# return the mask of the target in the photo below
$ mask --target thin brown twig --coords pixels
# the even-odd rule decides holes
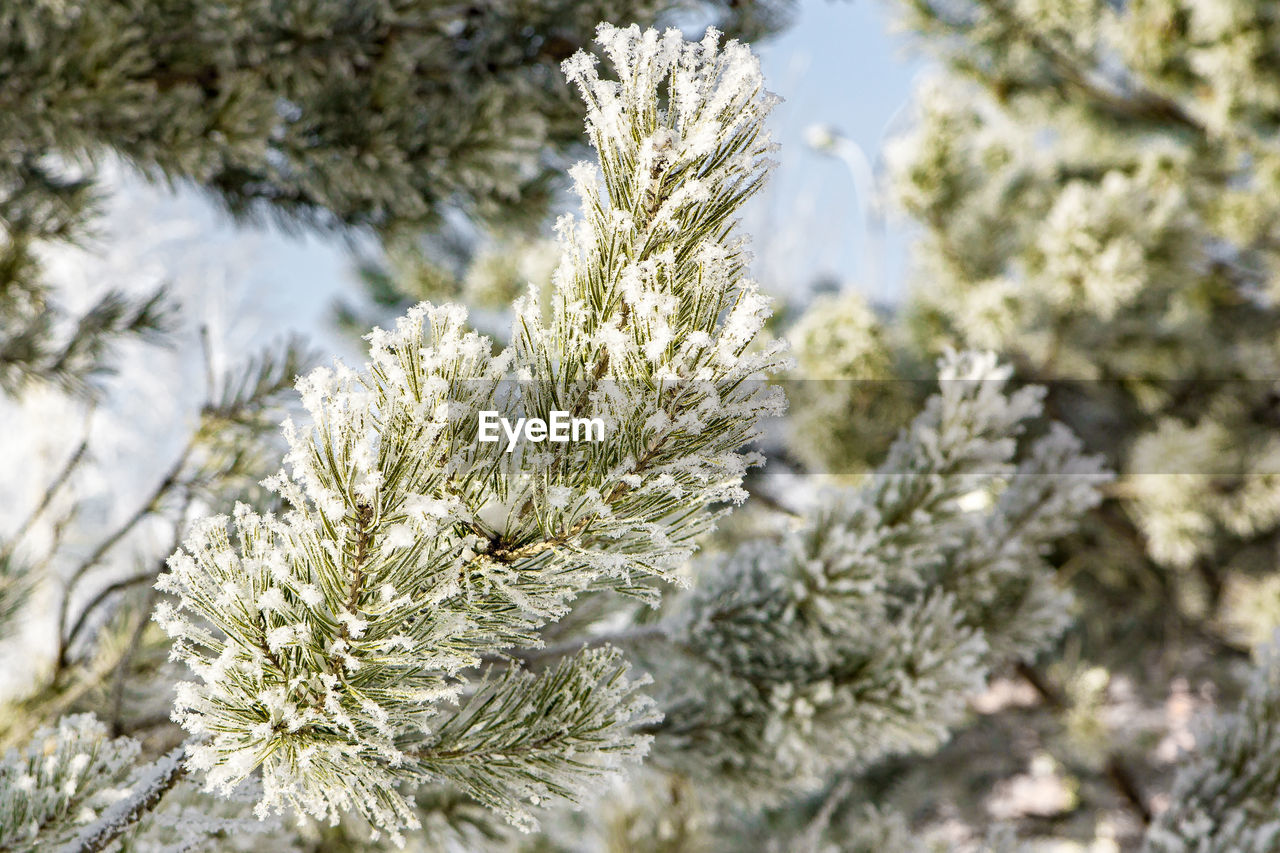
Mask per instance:
[[[1153,816],[1149,805],[1138,784],[1136,775],[1121,755],[1113,751],[1107,756],[1104,774],[1124,800],[1133,810],[1144,826],[1149,825]],[[1018,661],[1015,666],[1016,671],[1027,681],[1050,709],[1056,712],[1067,709],[1067,701],[1062,690],[1045,675],[1025,661]]]
[[[59,645],[55,668],[55,679],[64,672],[68,663],[69,643],[67,633],[71,600],[75,589],[86,574],[99,564],[104,557],[144,519],[155,512],[164,498],[180,481],[180,477],[195,446],[197,438],[193,435],[175,462],[146,500],[119,526],[109,535],[99,543],[92,553],[76,567],[66,583],[59,606],[58,625],[58,637]]]
[[[81,632],[88,625],[88,616],[109,598],[116,593],[147,582],[155,580],[160,570],[153,569],[130,576],[110,584],[98,592],[94,597],[81,611],[66,637],[66,645],[68,650],[73,647]]]
[[[140,647],[143,636],[150,622],[149,617],[159,593],[154,589],[150,589],[144,606],[132,632],[128,646],[115,670],[112,689],[110,724],[113,738],[122,735],[124,698],[129,669]]]

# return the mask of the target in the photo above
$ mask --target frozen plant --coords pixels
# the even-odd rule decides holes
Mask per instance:
[[[106,727],[89,715],[70,715],[59,720],[56,726],[39,729],[24,750],[9,750],[0,762],[0,831],[0,850],[28,850],[70,839],[79,825],[93,821],[127,794],[139,749],[136,740],[108,738]]]
[[[588,102],[588,132],[599,157],[599,174],[583,163],[572,172],[584,215],[559,222],[562,252],[548,323],[531,297],[518,303],[511,348],[494,353],[492,342],[466,329],[463,309],[418,305],[390,331],[373,330],[367,369],[316,369],[297,384],[312,423],[285,426],[288,467],[268,482],[287,507],[281,514],[259,514],[247,506],[197,524],[158,586],[178,598],[155,615],[197,679],[179,684],[175,716],[194,737],[189,764],[211,788],[230,789],[258,769],[264,782],[261,814],[286,807],[328,821],[351,809],[393,834],[418,822],[401,786],[446,780],[519,823],[532,824],[531,804],[576,795],[590,779],[642,754],[648,739],[633,730],[650,712],[616,651],[590,650],[566,658],[549,671],[488,676],[474,670],[485,659],[537,643],[539,627],[562,616],[581,592],[605,587],[651,595],[645,577],[671,578],[715,520],[710,504],[742,500],[741,478],[755,457],[744,451],[762,417],[781,411],[780,396],[757,380],[781,366],[780,345],[748,350],[769,309],[744,272],[744,247],[733,231],[732,213],[761,185],[770,144],[762,123],[772,102],[749,49],[711,33],[699,43],[685,43],[678,33],[601,26],[598,40],[620,79],[602,79],[587,53],[566,61],[566,71]],[[477,414],[488,409],[544,417],[554,408],[603,418],[609,440],[602,443],[524,445],[514,453],[477,440]]]
[[[1038,437],[1018,439],[1028,423],[1041,414],[1043,387],[1006,388],[1012,373],[991,354],[951,353],[939,362],[940,390],[892,446],[887,457],[859,488],[832,491],[779,541],[754,541],[702,569],[701,581],[668,632],[678,653],[653,658],[667,714],[656,730],[655,757],[688,774],[716,780],[716,788],[741,800],[771,801],[826,784],[837,773],[867,767],[887,755],[935,750],[967,715],[966,700],[981,689],[990,670],[1010,661],[1030,660],[1057,639],[1070,620],[1070,594],[1055,581],[1045,550],[1101,499],[1100,489],[1110,478],[1097,457],[1083,455],[1079,441],[1058,423]]]
[[[1147,832],[1144,849],[1148,853],[1212,853],[1216,851],[1274,850],[1280,843],[1280,824],[1275,809],[1277,778],[1280,753],[1280,651],[1274,641],[1260,650],[1259,658],[1249,675],[1245,694],[1237,708],[1202,721],[1194,751],[1182,764],[1171,791],[1170,805]]]
[[[1280,56],[1273,48],[1280,36],[1276,4],[1228,0],[1065,0],[905,0],[891,4],[938,64],[918,89],[914,124],[885,151],[890,191],[921,228],[911,259],[919,284],[901,314],[917,358],[949,348],[995,348],[1026,378],[1047,383],[1047,407],[1121,475],[1061,560],[1089,617],[1069,637],[1081,670],[1100,666],[1154,712],[1168,698],[1171,674],[1150,662],[1174,660],[1178,677],[1214,680],[1233,693],[1234,675],[1220,662],[1251,653],[1232,626],[1252,619],[1263,636],[1280,625],[1276,608],[1232,592],[1274,582],[1280,523],[1276,379],[1280,374],[1277,213],[1280,183]],[[1082,785],[1111,787],[1131,819],[1118,843],[1132,846],[1174,777],[1172,764],[1151,757],[1127,722],[1106,759],[1081,772]],[[1069,830],[1028,826],[1019,828],[1051,845]],[[1082,709],[1069,699],[1056,708],[1064,732]],[[1105,819],[1102,808],[1089,808],[1073,818],[1082,827]],[[1040,680],[1049,697],[1061,692],[1054,678]],[[1191,666],[1192,660],[1214,661],[1209,672]]]

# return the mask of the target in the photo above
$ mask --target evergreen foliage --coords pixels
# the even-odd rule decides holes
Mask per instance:
[[[1162,813],[1147,835],[1144,850],[1154,853],[1179,853],[1219,851],[1272,850],[1280,846],[1280,828],[1274,807],[1280,782],[1277,778],[1277,759],[1280,755],[1280,663],[1274,643],[1264,648],[1257,665],[1250,674],[1244,697],[1236,708],[1202,724],[1197,740],[1196,751],[1182,766],[1170,793],[1170,807]]]
[[[744,503],[764,420],[783,411],[782,393],[766,381],[790,369],[783,342],[765,339],[770,304],[746,275],[748,255],[734,216],[768,173],[767,94],[756,58],[739,42],[601,25],[597,37],[607,69],[581,51],[562,66],[581,98],[595,162],[569,170],[581,212],[557,222],[555,272],[514,301],[510,334],[500,342],[473,329],[461,305],[422,303],[368,336],[368,363],[311,369],[295,343],[215,380],[181,457],[136,512],[75,563],[59,614],[55,669],[0,722],[3,743],[19,746],[0,765],[0,850],[64,844],[68,850],[193,848],[370,849],[388,841],[421,850],[941,849],[890,796],[906,760],[926,763],[967,727],[991,675],[1033,669],[1095,592],[1068,587],[1064,562],[1116,554],[1098,525],[1076,534],[1081,517],[1112,518],[1121,493],[1136,530],[1208,506],[1198,496],[1162,509],[1137,472],[1117,491],[1107,464],[1132,465],[1178,409],[1156,381],[1121,385],[1117,411],[1135,418],[1101,439],[1091,417],[1116,398],[1087,399],[1087,413],[1064,404],[1061,386],[1016,383],[1089,363],[1104,377],[1134,365],[1119,344],[1138,334],[1150,291],[1183,293],[1196,249],[1215,242],[1187,210],[1177,182],[1143,168],[1067,190],[1030,168],[1001,191],[1069,197],[1038,208],[1042,228],[991,229],[991,221],[1031,209],[991,199],[977,164],[1005,164],[1016,135],[993,133],[985,121],[1024,100],[1055,116],[1066,95],[1098,88],[1054,64],[999,59],[985,40],[1026,36],[1016,11],[994,8],[985,26],[926,5],[915,11],[978,38],[980,61],[953,67],[1017,81],[952,122],[981,97],[932,101],[917,144],[898,149],[903,195],[929,226],[926,253],[943,286],[914,313],[925,353],[937,352],[937,391],[916,406],[899,383],[859,386],[919,363],[851,296],[821,300],[795,329],[801,372],[824,362],[844,385],[806,434],[824,443],[805,463],[865,473],[785,514],[746,509],[748,531],[714,537],[730,506]],[[511,137],[538,122],[536,145],[569,146],[567,88],[546,78],[550,41],[517,56],[507,82],[531,73],[515,102],[452,73],[458,49],[505,56],[525,43],[448,7],[443,25],[416,4],[319,4],[264,22],[270,4],[200,5],[201,41],[166,40],[158,54],[123,50],[80,56],[141,116],[107,143],[148,173],[210,186],[233,212],[336,228],[424,226],[453,204],[477,216],[528,195],[556,166]],[[1273,662],[1266,662],[1237,714],[1212,723],[1147,841],[1153,850],[1271,845]],[[1205,558],[1214,524],[1242,537],[1269,531],[1265,480],[1226,509],[1141,546],[1161,570]],[[479,412],[515,419],[562,411],[603,421],[605,442],[479,442]],[[166,565],[84,589],[139,523],[165,518],[182,544]],[[43,5],[30,12],[49,32],[10,27],[23,45],[111,27],[142,7]],[[968,254],[982,255],[1032,308],[993,323],[972,294]],[[0,555],[0,631],[23,609],[32,576],[49,566],[8,544]],[[338,132],[343,100],[397,108],[365,143]],[[1212,460],[1232,451],[1231,386],[1214,385]],[[295,376],[304,416],[285,419],[280,452],[264,439]],[[254,841],[242,824],[254,815],[288,814],[292,825]],[[1055,311],[1098,322],[1087,336],[1068,324],[1038,357]],[[1012,831],[980,827],[972,845],[1015,850]],[[476,144],[473,108],[499,124],[494,148]],[[459,99],[423,137],[425,99]],[[257,138],[237,109],[282,123],[279,135]],[[272,38],[291,45],[308,32],[311,48],[268,63]],[[1170,311],[1176,333],[1226,322]],[[391,24],[429,28],[421,42],[388,41]],[[125,686],[146,680],[152,704],[131,708]],[[834,412],[866,417],[866,429],[830,428]],[[210,98],[227,127],[193,119]],[[154,704],[171,700],[175,727],[154,720]],[[81,462],[77,452],[47,494],[56,495]],[[496,291],[520,276],[495,260]],[[977,227],[964,193],[990,204]],[[365,57],[328,70],[328,50]],[[961,177],[944,154],[967,144]],[[1142,121],[1165,120],[1143,94]],[[1039,139],[1019,152],[1039,164]],[[98,708],[103,722],[67,711]],[[1208,370],[1207,343],[1191,359]],[[1109,121],[1134,118],[1112,103]]]
[[[130,302],[113,292],[76,318],[52,297],[41,273],[43,244],[85,241],[91,232],[97,198],[91,165],[116,157],[152,181],[199,186],[237,218],[270,219],[288,227],[386,232],[437,225],[448,209],[484,218],[529,219],[543,210],[561,163],[549,155],[572,147],[580,138],[581,108],[556,71],[559,63],[588,41],[598,20],[626,18],[648,23],[678,13],[711,12],[733,31],[756,36],[780,25],[787,3],[662,1],[461,3],[444,0],[339,0],[286,4],[253,0],[93,3],[42,1],[7,5],[0,12],[0,145],[0,329],[0,389],[11,395],[37,379],[82,389],[101,364],[100,351],[115,336],[156,327],[158,298]]]
[[[799,528],[775,542],[754,541],[702,569],[699,585],[671,631],[688,663],[679,677],[657,675],[660,684],[675,687],[658,730],[655,758],[715,779],[715,787],[740,797],[772,800],[827,783],[838,772],[868,767],[888,754],[934,750],[965,716],[965,700],[981,688],[991,668],[1015,658],[1032,659],[1062,632],[1069,618],[1068,596],[1056,584],[1044,550],[1100,499],[1098,489],[1108,478],[1096,459],[1080,455],[1079,442],[1058,426],[1032,441],[1016,463],[1017,435],[1040,411],[1041,388],[1033,386],[1005,393],[1010,372],[989,355],[950,355],[939,364],[940,389],[860,488],[827,494]]]
[[[805,470],[814,474],[862,475],[882,457],[898,431],[914,410],[912,371],[901,365],[882,323],[858,293],[823,294],[813,299],[799,318],[785,331],[797,361],[786,388],[791,402],[787,448]]]
[[[1251,672],[1243,699],[1235,709],[1204,723],[1197,737],[1196,751],[1180,769],[1170,793],[1170,805],[1148,832],[1145,850],[1155,853],[1183,853],[1192,850],[1273,850],[1280,844],[1280,825],[1276,821],[1275,802],[1280,783],[1276,778],[1277,757],[1280,753],[1280,723],[1275,716],[1280,705],[1280,659],[1276,655],[1275,643],[1262,649],[1260,660]]]
[[[1172,590],[1188,590],[1183,599],[1209,596],[1208,617],[1225,578],[1274,538],[1279,520],[1273,380],[1277,374],[1274,209],[1275,156],[1266,93],[1273,88],[1274,56],[1256,47],[1272,40],[1278,21],[1266,4],[1161,2],[1121,5],[1087,2],[1048,6],[981,0],[962,4],[905,3],[904,22],[936,48],[950,72],[925,83],[918,94],[918,125],[890,150],[894,194],[927,229],[915,259],[929,281],[912,310],[923,346],[979,346],[1007,352],[1026,375],[1052,381],[1055,409],[1126,473],[1122,516]]]
[[[7,550],[0,557],[0,640],[4,639],[13,629],[18,616],[22,614],[24,608],[28,601],[33,580],[30,571],[16,562]]]
[[[170,529],[170,543],[186,526],[194,506],[265,495],[256,482],[263,474],[261,461],[278,453],[269,441],[298,370],[314,357],[296,340],[263,351],[222,376],[210,376],[205,402],[167,469],[142,497],[109,525],[89,525],[82,541],[68,541],[63,531],[76,528],[77,517],[92,499],[82,496],[82,478],[94,476],[93,443],[88,434],[67,457],[10,538],[0,544],[5,570],[0,576],[0,631],[18,640],[19,619],[48,609],[49,626],[57,641],[49,669],[40,668],[19,699],[10,698],[0,716],[0,745],[7,748],[25,743],[35,729],[75,706],[98,712],[112,729],[120,730],[127,716],[154,717],[167,697],[133,687],[134,681],[173,677],[161,666],[167,651],[148,627],[154,593],[148,589],[163,568],[163,557],[137,546],[144,533]],[[91,425],[95,416],[90,405],[86,420]]]
[[[1069,641],[1080,657],[1071,666],[1132,687],[1138,706],[1156,711],[1170,696],[1170,671],[1219,683],[1228,698],[1239,688],[1227,662],[1249,654],[1232,625],[1249,622],[1248,636],[1266,635],[1280,623],[1275,603],[1256,594],[1272,582],[1280,523],[1275,382],[1278,371],[1275,214],[1276,38],[1279,21],[1271,4],[1174,0],[1131,3],[904,0],[892,6],[942,66],[917,89],[915,125],[886,149],[890,194],[923,228],[912,258],[920,283],[903,313],[914,357],[952,347],[992,348],[1008,358],[1023,378],[1047,383],[1047,406],[1120,474],[1063,559],[1090,620],[1079,622]],[[1135,843],[1172,774],[1172,762],[1152,759],[1144,744],[1159,730],[1134,712],[1104,723],[1098,700],[1074,694],[1068,667],[1058,664],[1057,679],[1032,670],[1054,719],[1045,738],[1081,780],[1112,788],[1137,821],[1124,843]],[[1221,847],[1189,829],[1196,793],[1180,780],[1148,844],[1168,850],[1174,824],[1205,849],[1273,849],[1263,835],[1233,837],[1222,823]],[[1246,784],[1251,771],[1240,765],[1221,779],[1240,773],[1240,813],[1275,811],[1276,793]],[[1247,701],[1238,715],[1224,719],[1204,748],[1211,756],[1232,724],[1247,731],[1267,718],[1259,703]],[[1092,835],[1095,826],[1067,830],[1025,826],[1024,832]],[[1080,750],[1076,733],[1087,726],[1095,746]],[[1098,813],[1082,808],[1081,824]]]
[[[55,727],[39,729],[23,751],[10,750],[0,764],[0,789],[5,793],[0,802],[0,850],[29,851],[49,849],[61,840],[69,840],[77,824],[92,821],[104,810],[127,795],[139,748],[136,740],[108,738],[105,726],[89,715],[72,715],[60,719]]]
[[[367,370],[319,368],[297,384],[312,424],[285,427],[289,467],[267,483],[288,509],[263,516],[240,504],[232,521],[217,516],[197,523],[158,587],[179,597],[179,610],[162,603],[156,616],[199,681],[179,684],[176,717],[199,740],[190,763],[207,774],[208,787],[229,789],[262,768],[262,813],[288,805],[322,820],[352,809],[391,833],[419,823],[397,784],[446,779],[519,820],[526,800],[576,793],[598,765],[641,750],[646,739],[627,732],[644,714],[614,656],[597,652],[567,658],[551,673],[478,683],[465,670],[512,647],[534,645],[539,626],[564,614],[576,594],[610,586],[633,591],[647,575],[670,579],[714,521],[710,504],[744,499],[739,483],[753,456],[742,452],[762,417],[780,412],[780,396],[757,379],[781,366],[779,344],[747,352],[769,309],[743,273],[742,246],[729,217],[760,186],[770,145],[762,123],[771,103],[752,54],[734,41],[718,48],[716,33],[687,46],[677,33],[601,28],[599,38],[620,79],[603,81],[585,53],[565,63],[588,104],[588,132],[599,157],[602,182],[584,165],[573,173],[585,218],[561,220],[562,259],[548,325],[532,299],[518,304],[513,346],[493,355],[491,342],[466,329],[461,308],[420,305],[388,331],[373,330]],[[545,416],[556,408],[603,418],[608,442],[507,449],[476,440],[482,410]],[[472,693],[455,713],[441,706]]]

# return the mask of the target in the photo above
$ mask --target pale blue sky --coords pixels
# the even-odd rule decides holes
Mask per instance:
[[[878,300],[898,292],[902,275],[903,229],[890,223],[886,268],[879,289],[864,280],[862,232],[852,175],[842,160],[812,151],[805,142],[805,129],[816,123],[832,125],[860,146],[874,165],[888,130],[902,126],[914,79],[925,64],[908,50],[906,37],[890,33],[887,4],[876,0],[803,0],[794,26],[758,49],[769,87],[785,99],[774,114],[773,132],[782,149],[776,155],[779,165],[747,224],[755,235],[759,260],[757,274],[770,288],[804,289],[820,276],[857,288]]]

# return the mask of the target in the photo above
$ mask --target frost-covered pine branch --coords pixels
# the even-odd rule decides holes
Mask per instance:
[[[1108,522],[1121,548],[1143,547],[1148,559],[1123,558],[1116,593],[1135,578],[1158,574],[1167,596],[1148,607],[1153,623],[1178,606],[1193,620],[1213,622],[1223,588],[1252,571],[1248,556],[1256,545],[1272,546],[1280,532],[1280,443],[1275,438],[1272,386],[1280,366],[1273,330],[1280,318],[1271,280],[1280,247],[1273,234],[1274,113],[1276,56],[1249,46],[1274,40],[1280,29],[1268,4],[1172,2],[1148,5],[1084,3],[1052,9],[998,0],[899,3],[906,23],[925,36],[949,70],[924,81],[917,96],[918,121],[886,151],[894,193],[903,207],[927,227],[915,257],[927,275],[911,313],[916,336],[928,346],[991,347],[1009,355],[1026,373],[1070,382],[1050,384],[1057,410],[1121,470],[1124,510]],[[1208,597],[1204,615],[1181,602]]]
[[[702,570],[700,583],[671,633],[678,651],[650,661],[668,693],[654,754],[658,761],[698,776],[710,775],[738,794],[768,801],[823,782],[836,770],[864,767],[887,754],[935,749],[966,713],[965,700],[980,689],[990,668],[1011,658],[1030,658],[1058,636],[1069,621],[1069,597],[1055,582],[1044,551],[1099,500],[1099,486],[1109,479],[1097,458],[1082,456],[1079,441],[1056,423],[1042,436],[1017,441],[1028,420],[1040,414],[1043,388],[1006,389],[1011,372],[990,354],[951,355],[940,363],[941,390],[894,444],[887,458],[861,488],[828,494],[798,530],[775,542],[752,542]]]
[[[89,713],[61,717],[56,726],[40,728],[23,749],[10,749],[0,763],[0,851],[31,853],[54,850],[64,853],[86,853],[121,848],[114,846],[121,839],[127,839],[126,850],[175,850],[204,849],[204,845],[232,830],[249,839],[262,832],[261,823],[219,816],[208,801],[156,812],[161,800],[185,778],[184,747],[180,746],[152,762],[139,762],[140,743],[131,737],[111,737],[107,726]],[[138,821],[145,816],[147,822],[141,836],[136,832]]]
[[[627,729],[655,719],[650,700],[636,694],[618,650],[613,649],[587,649],[561,659],[550,671],[536,675],[513,668],[479,686],[459,711],[430,735],[430,743],[418,750],[418,759],[431,775],[450,782],[476,800],[517,818],[522,816],[507,805],[513,796],[535,804],[554,797],[573,799],[576,790],[563,780],[567,764],[572,766],[580,753],[583,772],[593,772],[597,761],[606,766],[635,757],[636,744]]]
[[[1274,4],[1241,2],[1027,3],[1004,0],[910,0],[892,5],[939,60],[939,73],[921,79],[914,126],[885,149],[892,193],[923,228],[912,257],[921,283],[906,314],[914,339],[926,347],[992,347],[1050,387],[1049,405],[1122,475],[1070,554],[1074,587],[1092,618],[1076,634],[1080,668],[1099,667],[1153,710],[1169,697],[1169,673],[1148,661],[1214,661],[1193,679],[1235,680],[1219,661],[1241,656],[1278,626],[1275,555],[1280,536],[1280,463],[1275,386],[1280,367],[1278,290],[1276,100],[1280,55],[1257,46],[1275,44],[1280,32]],[[1151,799],[1173,782],[1172,765],[1141,755],[1152,731],[1129,712],[1104,722],[1102,712],[1086,711],[1120,750],[1153,770],[1116,786],[1141,822]],[[1060,731],[1075,729],[1082,710],[1068,699],[1059,715]],[[1095,763],[1087,781],[1118,782],[1107,761]]]
[[[1270,851],[1280,847],[1280,648],[1275,641],[1261,650],[1238,707],[1204,721],[1196,735],[1195,751],[1182,763],[1169,796],[1169,806],[1147,831],[1143,850],[1152,853],[1226,853],[1230,851]]]
[[[95,853],[105,849],[124,832],[134,825],[140,817],[155,807],[164,796],[184,775],[185,747],[179,746],[139,771],[126,794],[105,809],[102,814],[78,832],[74,838],[59,848],[59,853]]]
[[[643,750],[646,738],[627,728],[648,714],[613,653],[593,652],[567,659],[553,670],[484,681],[468,672],[486,656],[537,643],[537,628],[561,616],[584,589],[617,588],[640,593],[643,578],[672,578],[716,518],[709,505],[742,499],[741,478],[755,457],[744,451],[762,417],[779,412],[782,400],[756,380],[782,366],[778,345],[749,350],[769,308],[744,275],[744,248],[733,232],[733,213],[760,186],[770,145],[762,123],[770,105],[755,58],[737,42],[718,45],[718,33],[687,45],[678,34],[601,26],[598,38],[619,79],[604,80],[584,53],[564,66],[587,100],[589,135],[599,157],[600,178],[585,164],[572,171],[584,216],[559,223],[562,254],[548,322],[533,298],[517,304],[513,347],[494,354],[491,341],[467,330],[462,308],[421,304],[389,330],[372,332],[367,369],[321,368],[298,382],[310,424],[285,424],[288,468],[268,481],[288,507],[277,516],[248,508],[198,523],[158,586],[178,597],[155,615],[198,680],[179,685],[175,716],[194,737],[190,762],[212,788],[229,789],[259,769],[264,780],[260,814],[288,806],[322,820],[353,810],[392,835],[418,821],[402,786],[452,779],[516,821],[528,822],[530,798],[573,797],[590,779]],[[479,412],[546,418],[555,409],[602,419],[605,442],[505,446],[477,440]]]
[[[10,750],[0,763],[0,851],[31,851],[47,848],[74,835],[80,825],[94,821],[105,811],[128,794],[139,746],[135,740],[108,738],[106,727],[89,715],[64,716],[55,726],[38,729],[28,746],[21,750]]]

